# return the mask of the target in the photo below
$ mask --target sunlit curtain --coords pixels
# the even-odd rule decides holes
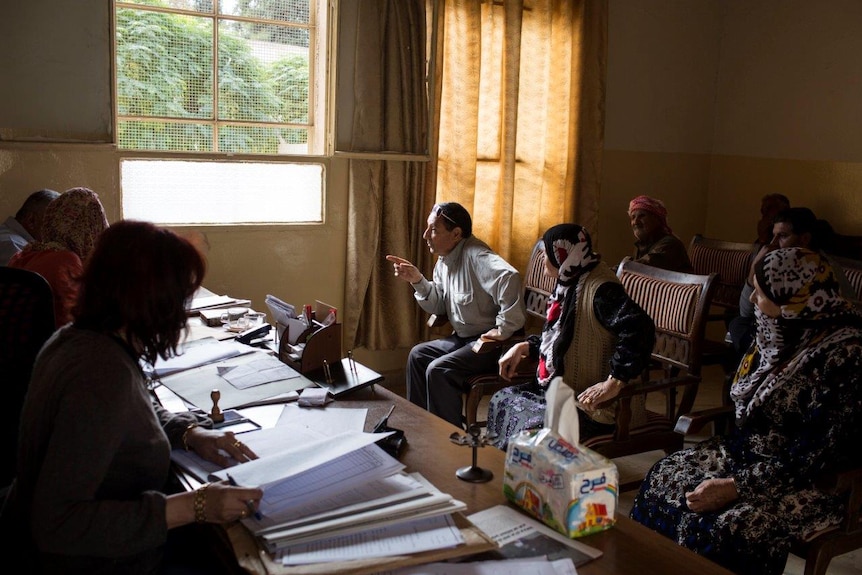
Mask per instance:
[[[344,326],[346,346],[379,350],[413,346],[421,332],[423,321],[409,286],[392,275],[392,265],[384,260],[385,254],[396,254],[427,268],[427,250],[421,236],[433,197],[426,197],[424,180],[428,162],[408,161],[401,156],[394,160],[352,159],[349,166],[349,204]],[[361,0],[356,4],[357,20],[341,24],[356,26],[355,45],[338,47],[353,54],[355,72],[352,80],[353,110],[351,151],[426,154],[428,120],[425,81],[426,26],[424,0]]]
[[[474,232],[523,272],[533,245],[546,228],[561,222],[577,222],[596,233],[603,139],[607,11],[606,0],[438,0],[436,24],[437,60],[435,74],[439,89],[432,103],[432,140],[436,140],[436,173],[427,179],[438,201],[458,201],[473,214]]]

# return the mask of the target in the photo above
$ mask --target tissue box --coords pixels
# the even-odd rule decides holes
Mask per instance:
[[[503,483],[504,493],[507,499],[550,527],[571,538],[579,537],[607,529],[614,525],[618,494],[618,472],[615,464],[603,456],[583,446],[570,444],[549,428],[518,433],[508,444]]]

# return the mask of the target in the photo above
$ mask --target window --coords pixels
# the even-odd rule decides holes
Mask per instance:
[[[121,153],[121,179],[124,217],[174,224],[322,222],[327,147],[326,74],[327,1],[323,0],[116,0],[115,5],[116,109],[117,143]]]

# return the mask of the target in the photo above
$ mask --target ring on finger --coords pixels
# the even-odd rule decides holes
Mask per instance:
[[[242,443],[238,440],[233,443],[234,448],[235,447],[238,448],[238,449],[242,447]]]

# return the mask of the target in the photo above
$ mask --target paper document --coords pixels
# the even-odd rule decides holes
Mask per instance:
[[[455,525],[450,515],[421,519],[373,529],[364,532],[316,541],[312,544],[302,544],[286,548],[280,553],[282,564],[289,565],[351,560],[411,554],[429,550],[454,547],[464,543],[464,537]]]
[[[386,435],[354,432],[308,442],[304,445],[270,456],[247,462],[230,468],[229,473],[239,485],[260,487],[265,491],[260,503],[260,512],[265,516],[280,516],[316,497],[323,497],[343,489],[354,482],[366,481],[390,475],[403,469],[403,465],[373,444]],[[220,480],[227,479],[227,469],[213,473]]]
[[[380,572],[376,575],[522,575],[526,574],[535,575],[577,575],[577,571],[571,560],[564,559],[555,561],[539,560],[529,560],[515,561],[507,560],[454,563],[433,563],[391,571]]]
[[[153,372],[157,377],[161,377],[209,364],[221,360],[253,352],[254,348],[234,342],[221,342],[214,339],[204,339],[192,341],[181,345],[177,355],[166,360],[159,357],[153,367]]]
[[[245,389],[271,382],[300,377],[300,373],[285,364],[273,356],[263,355],[258,359],[240,364],[233,364],[225,363],[217,367],[217,374],[238,389]]]
[[[275,455],[284,451],[286,445],[297,443],[301,444],[316,441],[324,437],[322,433],[306,428],[271,427],[252,431],[241,434],[242,440],[259,458]],[[204,459],[194,452],[181,449],[173,449],[171,455],[172,461],[199,481],[204,482],[208,481],[211,476],[224,468],[216,464]],[[222,455],[228,455],[224,451]]]
[[[219,407],[223,410],[268,403],[274,401],[290,401],[298,398],[298,394],[290,393],[315,384],[304,377],[294,377],[253,386],[241,390],[228,382],[218,374],[218,367],[229,365],[237,365],[255,361],[271,354],[234,342],[233,345],[244,347],[249,351],[241,356],[231,357],[214,364],[209,364],[169,375],[161,378],[161,382],[184,400],[208,413],[211,411],[213,403],[210,395],[213,389],[219,389],[220,393]],[[230,346],[229,342],[220,342],[218,346]]]
[[[497,550],[488,552],[488,558],[504,558],[508,559],[538,557],[546,557],[552,560],[568,557],[576,565],[581,565],[601,556],[601,551],[575,540],[566,537],[516,509],[505,505],[498,505],[467,517],[470,521],[489,536],[501,547]]]
[[[208,296],[194,297],[188,309],[189,313],[197,312],[203,309],[220,307],[249,305],[251,300],[234,298],[226,295],[206,295]]]

